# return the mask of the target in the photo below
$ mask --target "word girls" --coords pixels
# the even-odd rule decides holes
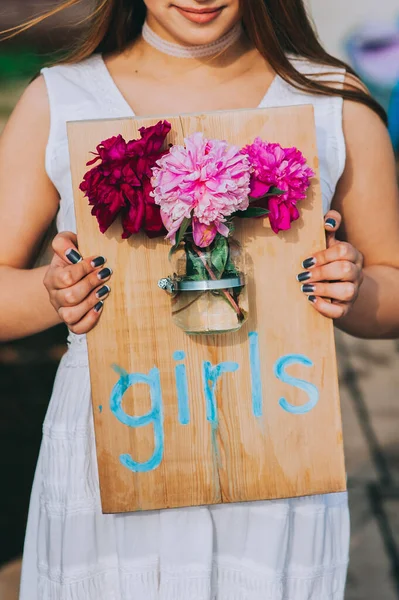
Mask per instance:
[[[153,455],[148,461],[141,463],[137,462],[128,454],[119,456],[121,463],[133,472],[146,472],[156,469],[162,462],[164,447],[163,407],[160,374],[159,368],[154,367],[147,375],[140,373],[128,373],[115,366],[115,370],[120,374],[120,378],[112,390],[110,401],[110,409],[117,419],[125,425],[135,428],[153,424],[155,449]],[[319,401],[319,391],[313,384],[288,375],[285,370],[290,365],[299,364],[311,367],[313,362],[304,355],[290,354],[279,358],[274,365],[274,375],[281,381],[304,391],[308,396],[308,401],[299,407],[291,404],[284,398],[279,399],[279,404],[282,409],[294,415],[302,415],[312,410]],[[240,365],[235,362],[225,362],[214,365],[207,361],[203,361],[202,368],[203,389],[206,406],[206,416],[213,429],[218,429],[218,416],[215,390],[218,380],[224,373],[237,371]],[[262,386],[258,334],[252,331],[249,336],[250,369],[252,396],[252,409],[255,417],[262,417],[263,410]],[[180,362],[185,360],[185,353],[177,350],[172,357],[178,363],[175,368],[175,374],[178,408],[178,417],[180,425],[186,425],[190,423],[190,414],[187,375],[185,363]],[[123,397],[128,388],[138,383],[143,383],[149,386],[151,402],[151,410],[145,415],[138,417],[128,415],[122,408]]]

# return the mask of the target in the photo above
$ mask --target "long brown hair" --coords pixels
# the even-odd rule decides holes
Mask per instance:
[[[378,114],[386,124],[386,114],[382,107],[369,95],[355,79],[346,82],[343,88],[334,83],[308,76],[297,71],[294,64],[289,60],[288,55],[298,56],[331,68],[330,77],[337,68],[343,68],[355,77],[354,71],[346,64],[327,53],[319,41],[305,8],[303,0],[241,0],[244,25],[247,35],[278,75],[298,89],[317,95],[334,95],[366,105]],[[63,62],[74,63],[85,59],[97,52],[105,54],[124,51],[140,34],[145,18],[146,8],[143,0],[95,0],[95,7],[88,19],[89,25],[65,58]],[[82,2],[82,0],[66,0],[52,10],[21,25],[2,33],[7,37],[11,37],[29,29],[47,18]]]

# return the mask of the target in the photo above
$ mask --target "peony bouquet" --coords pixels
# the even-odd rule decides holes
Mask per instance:
[[[190,333],[204,333],[237,330],[245,320],[248,311],[244,308],[245,271],[242,262],[242,254],[232,236],[235,218],[251,218],[268,217],[272,230],[276,233],[290,229],[292,223],[299,218],[297,202],[305,198],[313,173],[302,154],[297,148],[284,148],[276,143],[269,143],[256,138],[253,143],[241,148],[220,140],[208,139],[201,133],[197,132],[187,137],[182,145],[175,145],[165,149],[165,140],[172,127],[167,121],[160,121],[156,125],[140,129],[140,139],[126,142],[121,135],[103,141],[97,148],[94,159],[87,164],[92,167],[86,174],[80,188],[86,194],[102,233],[120,216],[124,239],[142,230],[150,237],[165,235],[172,245],[171,256],[175,255],[175,270],[173,276],[162,279],[158,284],[172,294],[172,316],[178,325]]]

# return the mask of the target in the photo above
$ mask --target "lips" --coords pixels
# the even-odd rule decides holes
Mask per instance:
[[[221,10],[223,8],[221,7],[213,7],[205,8],[207,7],[202,8],[184,7],[177,7],[186,12],[187,12],[199,14],[213,13]]]
[[[193,22],[201,24],[208,23],[212,21],[217,18],[223,9],[223,7],[205,8],[196,8],[175,6],[176,9],[187,19]]]

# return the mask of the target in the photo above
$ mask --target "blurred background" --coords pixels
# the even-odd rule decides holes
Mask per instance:
[[[357,340],[337,332],[337,347],[339,359],[342,405],[352,524],[351,559],[346,600],[399,600],[399,405],[397,391],[399,387],[399,343],[391,341],[372,342]],[[0,496],[0,600],[17,600],[20,563],[30,491],[41,438],[41,428],[58,363],[65,349],[66,330],[61,326],[46,333],[13,343],[0,344],[0,468],[3,492]],[[399,153],[399,0],[309,0],[309,6],[322,41],[329,51],[351,63],[389,113],[390,133],[395,148]],[[90,8],[90,0],[82,1],[78,6],[11,42],[0,44],[0,132],[22,91],[43,65],[54,59],[54,49],[59,48],[61,42],[72,43],[76,30]],[[0,31],[13,26],[57,4],[57,0],[0,0]]]

